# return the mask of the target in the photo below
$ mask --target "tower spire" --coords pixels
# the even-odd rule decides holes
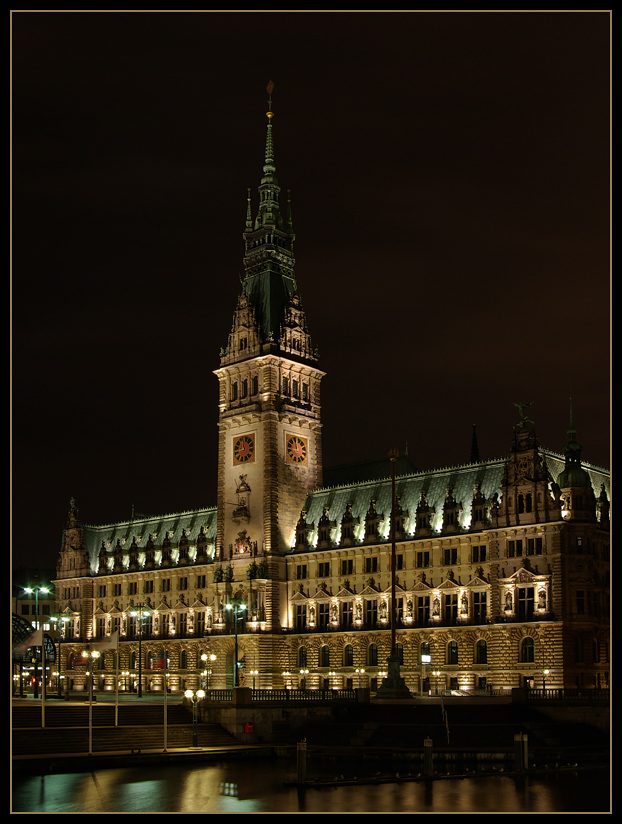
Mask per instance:
[[[476,425],[473,423],[472,428],[471,450],[470,461],[472,463],[479,463],[480,459],[478,443],[476,429]]]

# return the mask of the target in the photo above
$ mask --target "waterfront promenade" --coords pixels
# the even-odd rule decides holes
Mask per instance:
[[[193,761],[295,755],[297,745],[304,739],[308,757],[335,756],[409,760],[423,763],[427,746],[432,748],[435,761],[456,770],[458,763],[480,766],[487,760],[535,768],[538,764],[603,763],[608,759],[608,704],[604,702],[547,702],[546,712],[529,702],[494,699],[425,697],[392,701],[323,700],[316,694],[306,700],[253,701],[250,692],[240,688],[235,701],[203,701],[194,715],[192,705],[180,694],[166,697],[154,693],[145,696],[101,694],[91,703],[87,695],[75,694],[65,699],[13,698],[12,747],[14,769],[64,772],[89,768],[187,759]]]

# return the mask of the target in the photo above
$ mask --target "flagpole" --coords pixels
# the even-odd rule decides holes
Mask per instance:
[[[43,729],[45,726],[45,709],[46,687],[45,647],[43,644],[41,648],[42,670],[42,689],[41,712],[41,725]]]
[[[164,691],[164,746],[163,752],[167,752],[167,676],[166,667],[165,667],[163,679],[164,683],[163,687]]]
[[[118,725],[119,696],[119,673],[118,669],[119,653],[117,648],[114,653],[115,657],[115,727],[119,726]]]

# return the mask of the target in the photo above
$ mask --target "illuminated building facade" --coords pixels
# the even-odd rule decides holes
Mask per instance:
[[[567,449],[563,456],[541,448],[525,405],[518,404],[518,421],[508,436],[508,456],[483,462],[474,450],[470,464],[421,473],[404,454],[393,463],[389,460],[323,471],[321,438],[320,370],[294,274],[294,235],[289,205],[282,211],[274,161],[273,116],[269,110],[264,168],[254,217],[249,195],[245,232],[245,272],[229,338],[217,367],[219,423],[218,490],[214,507],[97,526],[82,525],[72,500],[57,565],[56,610],[65,618],[61,669],[75,690],[86,684],[82,652],[86,644],[118,635],[118,652],[105,651],[96,675],[96,689],[134,688],[140,677],[142,691],[161,691],[164,665],[170,689],[232,686],[236,681],[245,686],[313,688],[380,685],[392,647],[391,614],[402,675],[410,692],[538,687],[607,687],[609,682],[609,472],[583,463],[571,415]],[[391,555],[395,547],[395,600],[391,596]]]

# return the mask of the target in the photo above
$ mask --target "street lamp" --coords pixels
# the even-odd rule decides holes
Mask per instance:
[[[25,593],[35,595],[35,629],[39,629],[39,622],[38,618],[39,614],[38,609],[38,600],[39,592],[47,594],[51,591],[46,587],[35,586],[23,588]],[[35,654],[35,672],[34,697],[38,699],[38,651]],[[42,669],[42,693],[45,688],[45,661],[44,646],[43,643],[41,647]]]
[[[306,689],[306,677],[309,673],[309,669],[302,669],[300,670],[301,680],[301,689],[304,690]]]
[[[363,669],[356,669],[356,673],[358,674],[359,678],[358,677],[359,683],[359,688],[361,688],[361,682],[362,676],[365,672],[365,670]]]
[[[193,708],[193,723],[192,746],[196,748],[197,746],[197,708],[199,701],[205,697],[205,692],[201,689],[195,691],[188,689],[184,692],[184,696],[191,701]]]
[[[58,645],[57,679],[58,679],[57,687],[58,697],[61,698],[61,651],[62,629],[61,625],[62,623],[66,624],[70,619],[68,617],[52,616],[51,620],[55,622],[56,626]]]
[[[431,655],[428,653],[421,653],[421,694],[422,696],[424,691],[425,669],[426,665],[431,664]]]
[[[243,616],[238,616],[238,612],[244,612],[246,608],[245,604],[237,602],[230,603],[226,605],[226,609],[233,610],[234,622],[234,645],[235,649],[234,660],[234,686],[239,687],[239,674],[238,651],[238,621],[242,620]]]
[[[205,668],[206,663],[209,659],[210,665],[201,674],[206,677],[206,689],[209,690],[209,679],[212,673],[212,669],[213,663],[216,659],[216,655],[212,653],[208,656],[205,652],[200,656]]]
[[[549,671],[548,669],[544,669],[543,672],[543,691],[547,690],[546,689],[546,677],[549,673]]]
[[[138,616],[138,621],[139,625],[138,630],[139,651],[138,666],[138,697],[142,698],[142,627],[143,615],[146,617],[150,615],[149,611],[145,609],[142,603],[138,605],[137,610],[133,610],[130,614],[134,617]]]
[[[438,670],[434,670],[433,673],[435,680],[435,693],[437,696],[439,692],[438,685],[439,680],[442,673]]]
[[[257,670],[251,670],[250,673],[252,675],[253,679],[253,689],[255,689],[255,679],[257,675],[258,677],[259,671]]]
[[[87,645],[87,648],[82,652],[82,656],[86,659],[86,663],[88,668],[86,674],[90,676],[89,695],[92,700],[93,686],[93,670],[95,665],[101,654],[98,650],[91,650],[90,645]],[[90,659],[91,663],[88,663]]]

